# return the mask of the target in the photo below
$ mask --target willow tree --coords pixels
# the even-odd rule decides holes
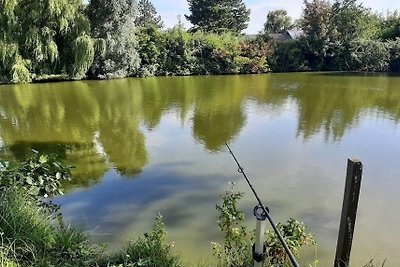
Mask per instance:
[[[100,78],[113,78],[129,76],[135,74],[140,60],[137,51],[137,43],[135,35],[135,29],[134,24],[137,8],[136,0],[91,0],[87,8],[87,14],[91,24],[93,37],[105,39],[105,44],[106,52],[104,57],[96,57],[95,61],[91,69],[91,74]]]
[[[89,37],[89,24],[83,13],[83,3],[79,0],[0,0],[0,79],[10,82],[28,82],[41,75],[58,74],[66,74],[73,78],[82,78],[93,61],[95,41]]]

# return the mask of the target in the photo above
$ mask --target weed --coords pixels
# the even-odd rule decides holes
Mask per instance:
[[[217,259],[217,267],[237,267],[252,266],[253,264],[251,248],[254,241],[254,231],[248,232],[244,223],[245,220],[243,212],[237,209],[237,202],[242,198],[244,194],[240,192],[235,192],[233,183],[231,189],[222,196],[222,204],[216,206],[219,216],[218,225],[221,231],[224,235],[224,244],[213,243],[213,252]],[[285,224],[279,223],[275,226],[278,228],[292,252],[298,257],[298,249],[303,246],[315,244],[313,236],[306,232],[306,228],[304,224],[292,218]],[[269,266],[290,266],[288,257],[285,252],[283,247],[274,232],[267,231],[265,237],[268,256],[266,262]]]

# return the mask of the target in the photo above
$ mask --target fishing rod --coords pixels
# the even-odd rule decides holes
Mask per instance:
[[[262,209],[263,213],[262,215],[266,217],[271,225],[274,231],[277,235],[281,243],[291,262],[294,267],[299,267],[299,265],[296,261],[295,257],[294,256],[288,247],[283,237],[279,231],[276,227],[275,224],[269,214],[269,210],[262,203],[258,195],[250,181],[236,157],[231,149],[227,143],[225,143],[225,144],[237,165],[238,167],[238,172],[242,174],[253,193],[258,203],[260,208]]]

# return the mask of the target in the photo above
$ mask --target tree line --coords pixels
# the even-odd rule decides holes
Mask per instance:
[[[285,10],[269,11],[263,30],[254,37],[241,34],[249,22],[250,11],[241,0],[214,1],[210,0],[188,0],[190,14],[185,16],[194,26],[187,31],[180,21],[173,29],[164,30],[161,18],[149,0],[91,0],[87,5],[80,0],[0,0],[0,82],[15,83],[37,81],[44,79],[101,79],[134,76],[224,74],[319,70],[364,71],[400,71],[400,15],[397,11],[382,15],[376,13],[353,0],[336,0],[332,3],[324,0],[305,1],[302,17],[293,23]],[[304,35],[297,39],[286,41],[277,41],[272,36],[294,28],[302,31]]]
[[[305,35],[292,41],[278,43],[274,45],[270,66],[273,70],[282,72],[291,71],[323,70],[328,71],[370,71],[375,72],[400,71],[400,15],[397,10],[393,12],[388,11],[386,15],[376,13],[353,0],[336,0],[332,3],[324,0],[317,0],[309,1],[305,0],[302,18],[292,23],[285,10],[272,11],[268,13],[263,32],[266,39],[274,33],[279,33],[294,28],[301,29]]]

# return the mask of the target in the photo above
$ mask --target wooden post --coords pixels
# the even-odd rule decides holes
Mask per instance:
[[[349,160],[348,159],[347,171],[345,189],[342,211],[339,230],[334,267],[348,267],[349,265],[351,248],[352,244],[354,230],[357,210],[362,176],[362,171],[363,167],[361,161],[355,159]]]

